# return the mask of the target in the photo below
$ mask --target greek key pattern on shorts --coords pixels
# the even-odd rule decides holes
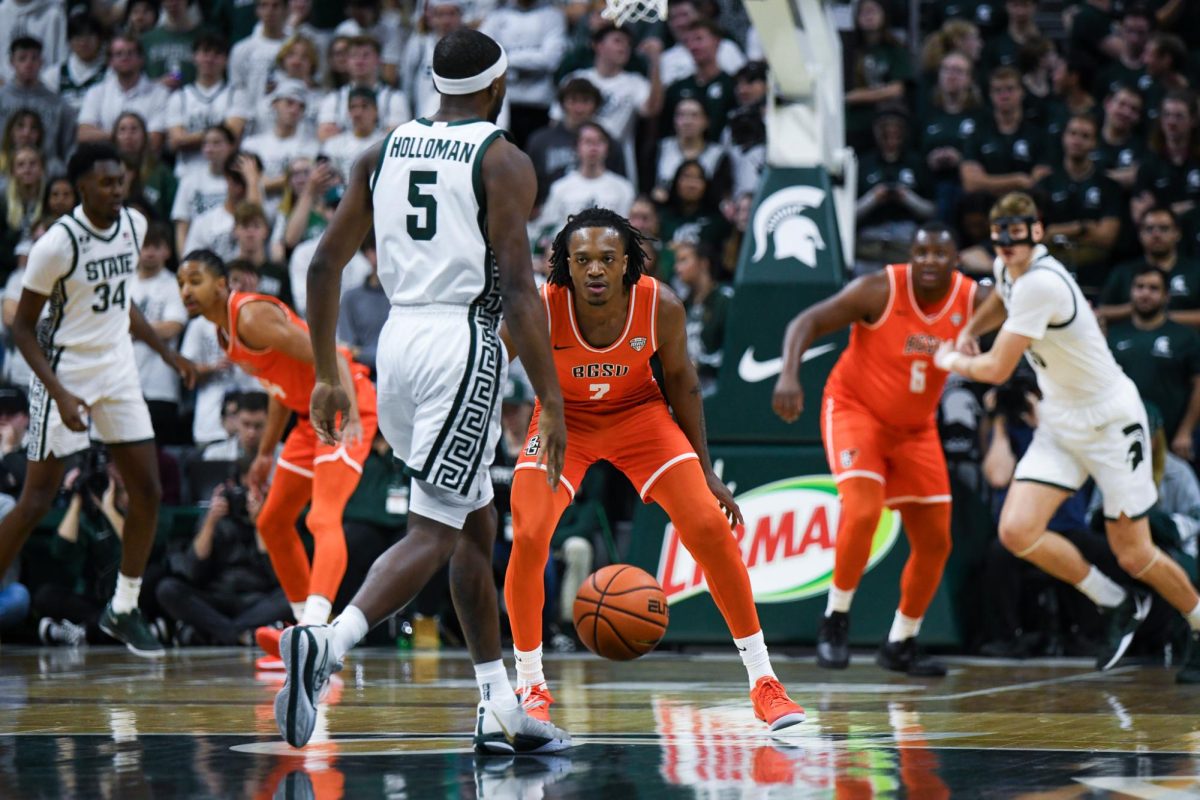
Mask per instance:
[[[482,452],[487,443],[499,389],[500,351],[495,333],[487,329],[476,329],[479,340],[479,350],[462,405],[452,427],[450,435],[436,457],[431,484],[459,492],[465,492],[471,484],[479,465]]]

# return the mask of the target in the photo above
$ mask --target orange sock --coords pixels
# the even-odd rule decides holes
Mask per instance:
[[[312,505],[306,520],[307,526],[314,539],[314,549],[308,595],[321,595],[332,601],[337,595],[347,566],[347,553],[343,523],[344,508],[358,485],[361,474],[343,461],[331,460],[315,464],[312,491]]]
[[[511,493],[511,505],[513,520],[513,543],[504,583],[504,594],[510,621],[515,649],[526,652],[535,650],[542,643],[542,612],[544,604],[544,571],[549,552],[549,545],[562,514],[571,501],[571,496],[563,486],[552,492],[546,481],[546,473],[537,469],[515,470]]]
[[[870,478],[854,477],[838,483],[838,490],[841,506],[835,548],[835,559],[833,583],[838,589],[849,591],[857,588],[870,556],[871,543],[884,506],[884,485]]]
[[[309,594],[310,572],[309,558],[296,528],[296,523],[302,510],[309,503],[313,480],[281,467],[277,467],[266,499],[257,520],[257,527],[265,545],[277,578],[290,603],[304,602]]]
[[[951,503],[945,502],[930,504],[906,503],[901,510],[903,526],[909,541],[911,552],[901,576],[901,596],[898,610],[907,617],[918,619],[923,617],[937,590],[951,549]]]
[[[697,460],[686,460],[671,468],[658,479],[650,493],[650,498],[665,510],[679,533],[681,542],[702,569],[710,592],[734,638],[743,638],[757,633],[761,628],[753,598],[749,577],[729,522],[719,504],[708,489],[702,468]]]

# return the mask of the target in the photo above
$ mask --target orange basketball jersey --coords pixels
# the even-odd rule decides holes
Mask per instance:
[[[289,409],[305,417],[309,414],[309,403],[315,383],[315,367],[271,349],[255,350],[248,347],[238,338],[237,329],[238,314],[246,303],[262,301],[273,303],[284,311],[289,322],[300,327],[307,333],[307,324],[286,304],[272,296],[246,292],[235,292],[230,295],[228,303],[230,328],[228,338],[221,334],[219,338],[228,358],[260,381],[268,393]],[[370,374],[366,368],[355,363],[343,347],[338,352],[348,360],[353,374]]]
[[[569,288],[550,284],[543,285],[541,292],[547,315],[554,358],[567,412],[610,413],[653,401],[662,402],[662,396],[648,363],[658,346],[656,327],[658,281],[644,275],[630,289],[626,324],[623,332],[610,346],[599,348],[589,345],[580,331],[575,316],[573,293]]]
[[[900,264],[886,267],[890,290],[887,305],[881,317],[874,323],[859,321],[852,325],[849,347],[836,364],[826,385],[826,394],[854,399],[885,424],[902,428],[919,427],[932,422],[947,374],[933,366],[933,358],[942,341],[954,341],[972,316],[977,283],[955,271],[948,296],[934,308],[923,310],[918,304],[913,290],[910,264]]]

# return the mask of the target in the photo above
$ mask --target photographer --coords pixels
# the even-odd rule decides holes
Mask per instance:
[[[164,610],[178,622],[177,640],[180,644],[251,645],[255,628],[291,617],[291,610],[274,574],[264,546],[256,531],[254,522],[261,510],[263,499],[259,490],[245,486],[244,474],[240,483],[220,486],[213,491],[208,511],[197,533],[185,550],[172,554],[169,560],[170,575],[158,586],[157,597]]]

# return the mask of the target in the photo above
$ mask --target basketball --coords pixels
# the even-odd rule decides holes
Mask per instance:
[[[668,610],[664,593],[655,578],[640,568],[625,564],[613,564],[596,571],[585,580],[576,597],[573,610],[574,624],[579,637],[591,652],[610,660],[623,661],[635,659],[654,649],[665,633],[668,620]]]

